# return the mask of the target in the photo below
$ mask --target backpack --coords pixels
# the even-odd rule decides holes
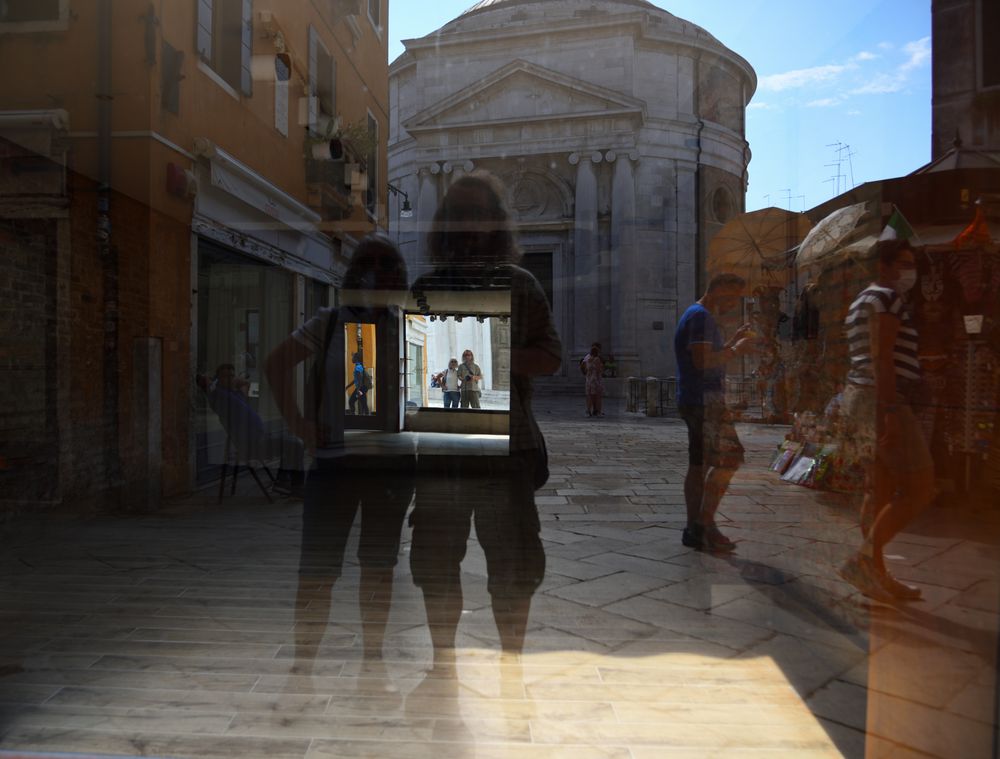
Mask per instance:
[[[373,381],[369,372],[366,368],[363,372],[362,385],[362,389],[366,392],[370,390],[373,385]]]

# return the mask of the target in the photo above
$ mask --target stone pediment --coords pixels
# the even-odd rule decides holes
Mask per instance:
[[[416,115],[403,126],[410,132],[456,128],[469,128],[501,124],[617,116],[630,116],[643,120],[646,106],[641,101],[518,59],[494,72],[475,84],[457,92]]]

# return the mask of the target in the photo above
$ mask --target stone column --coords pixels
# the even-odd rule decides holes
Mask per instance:
[[[611,205],[611,322],[612,350],[618,364],[619,374],[625,376],[638,374],[640,368],[637,347],[637,296],[635,236],[636,210],[635,172],[634,161],[638,160],[638,152],[625,153],[610,151],[604,157],[614,165]]]
[[[418,172],[419,192],[417,203],[417,221],[416,225],[417,247],[417,262],[412,262],[422,266],[428,263],[427,246],[427,235],[429,231],[438,206],[438,176],[442,170],[438,163],[433,163],[428,166],[420,168]]]
[[[574,326],[572,340],[573,357],[581,356],[588,351],[591,343],[599,339],[600,323],[598,208],[598,190],[596,165],[602,161],[602,153],[596,151],[585,153],[574,153],[569,156],[569,162],[577,167],[575,190],[575,213],[573,275],[573,302]]]
[[[447,182],[447,186],[449,186],[466,174],[472,172],[475,168],[474,163],[470,160],[463,161],[448,161],[443,164],[443,173],[448,176]]]

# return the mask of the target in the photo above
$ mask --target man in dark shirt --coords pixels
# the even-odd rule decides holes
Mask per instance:
[[[749,325],[742,326],[730,341],[724,342],[715,317],[737,307],[746,290],[746,281],[734,274],[721,274],[712,279],[705,294],[683,314],[678,324],[674,339],[678,378],[677,399],[680,414],[688,428],[689,464],[684,487],[688,523],[681,538],[684,546],[713,551],[733,550],[733,542],[721,533],[715,522],[715,513],[730,481],[743,460],[743,449],[725,404],[725,366],[730,361],[754,348]]]

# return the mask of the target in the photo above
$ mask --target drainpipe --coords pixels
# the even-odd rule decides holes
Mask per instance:
[[[112,15],[111,0],[97,0],[98,19],[97,38],[98,51],[97,106],[98,121],[97,222],[96,234],[102,270],[104,335],[102,404],[104,473],[103,486],[113,498],[117,495],[121,479],[119,432],[119,376],[118,353],[119,331],[119,290],[117,253],[112,244],[111,206],[111,134],[113,97],[112,92]]]
[[[695,114],[698,119],[696,172],[695,177],[695,210],[696,214],[695,243],[695,296],[699,298],[704,291],[702,256],[702,248],[703,236],[702,227],[703,223],[702,214],[702,156],[703,152],[702,135],[705,124],[701,117],[700,106],[701,87],[700,82],[701,58],[700,54],[695,60],[694,83],[694,104]]]

